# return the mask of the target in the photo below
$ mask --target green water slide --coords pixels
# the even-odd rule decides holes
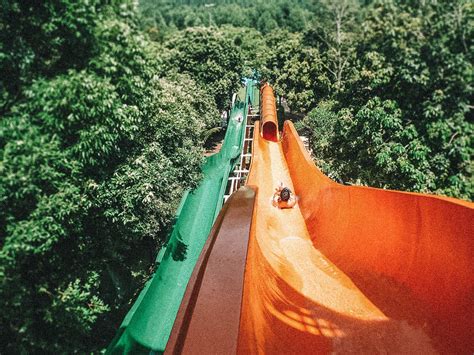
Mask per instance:
[[[107,349],[107,353],[114,354],[160,353],[164,351],[189,279],[214,222],[223,204],[223,199],[229,175],[238,161],[242,148],[249,102],[254,102],[255,98],[254,92],[258,89],[255,81],[247,81],[246,86],[240,90],[231,111],[225,138],[220,152],[207,158],[202,168],[203,172],[203,179],[197,189],[184,195],[177,212],[177,219],[166,248],[162,249],[157,258],[159,265],[156,272],[144,288],[123,321],[117,334]]]

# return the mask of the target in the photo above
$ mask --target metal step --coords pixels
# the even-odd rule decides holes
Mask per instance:
[[[241,169],[237,170],[234,170],[233,173],[241,173],[245,174],[249,172],[249,170],[247,169]]]

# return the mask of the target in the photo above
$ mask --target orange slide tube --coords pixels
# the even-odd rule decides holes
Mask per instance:
[[[279,140],[278,129],[278,122],[277,115],[275,98],[273,90],[269,84],[267,83],[262,86],[261,91],[261,107],[262,129],[262,134],[264,139],[275,142]]]
[[[278,135],[259,135],[265,123],[255,126],[252,164],[247,183],[259,187],[251,226],[240,321],[238,353],[293,353],[306,354],[339,352],[380,353],[472,353],[474,349],[474,317],[473,308],[474,286],[474,204],[435,196],[342,185],[332,182],[318,170],[305,150],[292,124],[286,121],[282,141],[278,142]],[[296,208],[281,210],[270,205],[274,189],[281,181],[300,197]],[[262,108],[270,105],[262,89]]]

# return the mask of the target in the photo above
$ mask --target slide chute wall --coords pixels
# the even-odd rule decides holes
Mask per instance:
[[[443,338],[444,348],[458,351],[474,350],[474,204],[454,199],[427,195],[336,184],[318,170],[303,145],[291,122],[285,122],[282,144],[296,194],[300,196],[299,205],[314,246],[346,273],[359,288],[389,317],[406,317],[415,322],[426,322],[433,336]]]

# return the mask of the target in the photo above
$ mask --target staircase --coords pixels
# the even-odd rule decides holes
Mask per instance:
[[[224,195],[224,201],[225,203],[232,193],[238,190],[241,186],[245,185],[248,173],[250,168],[252,155],[252,150],[254,126],[254,122],[260,118],[259,109],[250,107],[249,112],[247,115],[246,122],[244,140],[239,162],[229,176],[225,194]]]

